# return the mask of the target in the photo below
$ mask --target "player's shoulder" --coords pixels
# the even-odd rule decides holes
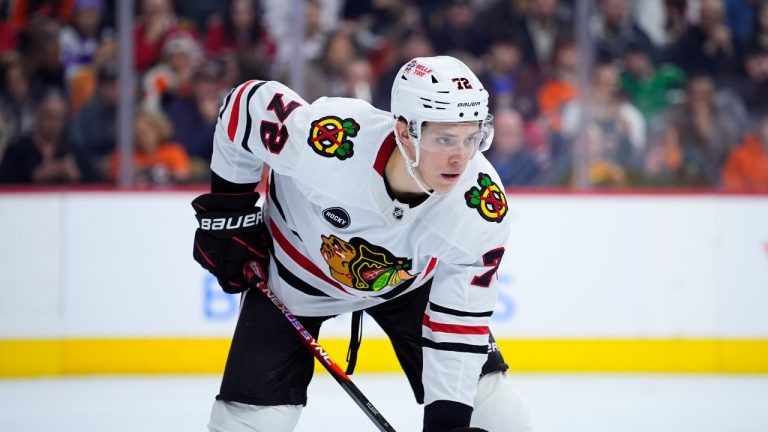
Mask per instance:
[[[319,158],[344,161],[349,159],[363,161],[368,165],[371,159],[375,157],[380,146],[392,130],[394,121],[390,113],[377,109],[364,100],[338,97],[321,97],[299,112],[291,126],[292,132],[300,134],[301,138]]]
[[[312,118],[312,123],[316,123],[325,119],[331,119],[334,124],[338,122],[345,127],[355,126],[357,133],[369,134],[371,133],[380,134],[379,130],[384,128],[388,131],[392,130],[393,119],[392,115],[388,112],[376,108],[366,101],[360,99],[341,97],[321,97],[315,101],[305,110],[305,114]]]
[[[496,171],[480,152],[471,161],[455,188],[443,198],[435,210],[436,228],[445,236],[447,241],[472,255],[481,254],[487,251],[488,245],[504,244],[510,232],[509,206],[503,185]]]

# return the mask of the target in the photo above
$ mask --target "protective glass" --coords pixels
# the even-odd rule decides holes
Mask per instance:
[[[462,129],[454,130],[441,128],[427,129],[422,128],[422,133],[419,142],[420,148],[428,151],[464,155],[469,154],[473,156],[478,150],[482,152],[489,148],[494,135],[493,116],[489,113],[485,120],[478,123],[477,129],[473,131],[469,130],[469,134],[463,133],[457,133]]]

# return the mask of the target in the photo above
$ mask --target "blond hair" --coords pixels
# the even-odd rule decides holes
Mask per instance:
[[[146,109],[140,109],[136,114],[136,120],[141,119],[145,120],[156,130],[161,141],[166,141],[172,137],[174,131],[172,124],[166,115],[161,111]]]

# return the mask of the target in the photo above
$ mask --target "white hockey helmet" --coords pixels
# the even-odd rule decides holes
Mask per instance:
[[[391,95],[391,111],[395,119],[404,118],[408,124],[408,132],[415,152],[414,159],[410,158],[396,132],[395,136],[398,147],[405,160],[408,172],[424,192],[431,195],[435,194],[420,178],[415,169],[420,162],[420,138],[424,122],[441,122],[454,123],[475,121],[478,125],[477,133],[465,141],[460,151],[469,151],[473,157],[477,150],[484,151],[490,147],[493,137],[493,116],[489,114],[488,101],[490,97],[477,77],[461,60],[448,56],[414,58],[403,66],[398,73],[393,84]],[[437,148],[428,148],[434,151],[442,151]]]
[[[396,119],[403,117],[408,121],[408,132],[417,147],[421,133],[424,122],[460,122],[477,121],[483,134],[482,140],[478,140],[478,149],[483,152],[489,148],[493,137],[493,128],[492,117],[489,113],[488,103],[489,95],[477,77],[461,60],[448,56],[414,58],[402,67],[395,79],[391,93],[391,111]]]

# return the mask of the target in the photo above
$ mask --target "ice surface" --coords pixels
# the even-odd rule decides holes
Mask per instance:
[[[768,375],[707,375],[517,374],[512,376],[530,406],[536,432],[768,432]],[[44,432],[66,431],[89,432],[144,432],[205,431],[210,406],[219,384],[219,376],[96,376],[78,377],[0,380],[0,432]],[[309,402],[295,432],[347,432],[376,431],[375,427],[332,378],[324,374],[316,376],[310,388]],[[405,378],[400,375],[363,375],[354,375],[353,380],[398,432],[420,431],[421,408],[416,405]]]

